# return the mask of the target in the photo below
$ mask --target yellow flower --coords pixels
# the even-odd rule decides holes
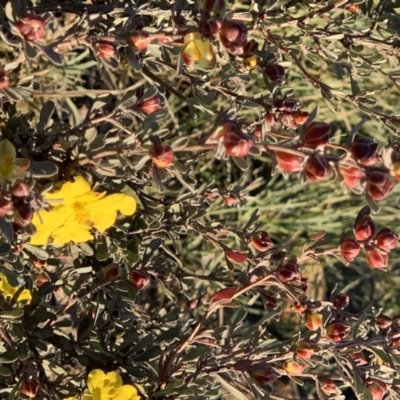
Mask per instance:
[[[29,160],[25,159],[16,159],[16,151],[14,147],[11,142],[5,139],[0,142],[0,183],[4,183],[4,182],[25,177],[26,173],[25,172],[29,165]]]
[[[213,49],[212,45],[209,40],[203,39],[200,33],[194,32],[186,35],[184,39],[185,46],[182,54],[184,63],[189,66],[191,66],[195,63],[198,63],[201,67],[206,68],[210,68],[215,66],[216,62],[216,58]]]
[[[89,392],[84,395],[84,400],[141,400],[135,387],[131,385],[123,385],[122,379],[118,372],[114,371],[106,374],[101,370],[97,369],[91,371],[88,377],[87,385]]]
[[[65,183],[59,191],[52,193],[48,193],[44,195],[45,200],[56,205],[49,211],[42,210],[34,215],[32,222],[36,229],[36,233],[30,238],[30,243],[36,245],[45,245],[51,236],[53,240],[53,244],[60,245],[70,242],[84,242],[93,239],[93,235],[90,231],[94,226],[99,232],[104,232],[113,225],[116,219],[118,211],[127,216],[133,215],[136,209],[136,200],[132,197],[121,193],[108,195],[105,192],[99,193],[92,191],[89,184],[84,178],[79,176],[72,182]]]
[[[5,299],[9,298],[11,299],[18,290],[20,288],[17,286],[11,286],[5,274],[1,273],[0,274],[0,293]],[[30,304],[32,297],[30,292],[28,289],[24,289],[20,294],[17,299],[18,302],[25,302],[26,304]]]

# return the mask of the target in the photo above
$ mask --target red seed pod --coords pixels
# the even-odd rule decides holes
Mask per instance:
[[[391,318],[383,314],[380,314],[376,319],[376,323],[378,327],[382,330],[384,330],[388,328],[392,325],[393,322]]]
[[[36,15],[26,15],[17,22],[16,26],[18,30],[25,40],[30,41],[35,41],[43,37],[45,29],[46,23],[43,17]]]
[[[368,389],[372,396],[372,400],[382,400],[383,398],[386,394],[388,390],[387,384],[377,379],[375,379],[369,378],[366,384],[367,389]]]
[[[9,79],[7,75],[6,71],[2,70],[0,70],[0,89],[5,89],[9,87],[10,83]]]
[[[276,116],[274,113],[270,112],[266,112],[264,116],[264,118],[267,124],[272,127],[273,126],[275,125],[277,121]]]
[[[22,227],[29,225],[33,217],[33,212],[32,208],[29,204],[25,203],[16,206],[14,210],[14,223],[19,226]]]
[[[299,155],[294,154],[282,151],[276,151],[275,154],[278,166],[278,168],[282,170],[282,171],[293,172],[301,171],[303,168],[304,157]]]
[[[304,111],[295,111],[297,112],[293,113],[293,119],[296,125],[302,125],[307,121],[309,117],[309,113]]]
[[[228,259],[234,262],[239,263],[244,263],[247,259],[247,258],[246,254],[236,251],[229,249],[225,249],[225,254]]]
[[[398,242],[398,235],[392,231],[388,228],[382,228],[377,234],[375,238],[377,244],[379,248],[388,252],[396,247]]]
[[[351,238],[347,238],[342,241],[342,242],[340,246],[340,250],[341,254],[346,261],[349,262],[353,261],[359,254],[360,252],[361,247],[359,243],[355,240]]]
[[[364,137],[357,135],[354,140],[351,146],[350,151],[354,159],[359,162],[365,165],[371,165],[377,161],[377,157],[376,153],[378,148],[378,143],[372,139]]]
[[[316,313],[306,312],[305,317],[305,325],[308,329],[312,331],[316,331],[320,328],[322,327],[322,322],[323,322],[322,318],[322,314],[318,313]]]
[[[26,182],[22,181],[18,181],[12,186],[11,191],[12,195],[15,197],[19,198],[23,198],[29,196],[31,192],[29,185]]]
[[[149,284],[150,280],[149,276],[147,272],[143,270],[132,270],[129,275],[128,278],[129,283],[136,289],[139,290],[143,289],[143,288]]]
[[[336,295],[333,301],[333,304],[334,308],[339,309],[343,309],[348,306],[348,305],[350,301],[350,297],[348,295],[340,293],[341,294]]]
[[[296,348],[296,354],[300,357],[304,359],[309,359],[313,356],[314,352],[314,350],[312,346],[308,343],[303,341],[301,343],[300,341]]]
[[[249,152],[253,144],[253,140],[250,136],[239,130],[232,130],[226,134],[224,140],[224,144],[225,150],[228,155],[238,157],[242,157],[246,156]]]
[[[21,389],[22,393],[31,398],[35,397],[38,391],[39,386],[37,382],[36,381],[32,379],[28,379],[23,382],[22,387]]]
[[[322,147],[326,145],[329,141],[331,134],[332,128],[329,123],[321,122],[317,122],[313,121],[306,128],[304,132],[304,136],[303,145],[307,147],[313,148]]]
[[[120,266],[116,263],[111,263],[102,269],[102,273],[103,279],[106,282],[112,281],[117,279],[122,276],[122,272]]]
[[[222,22],[221,29],[219,35],[221,41],[224,47],[228,49],[235,48],[239,48],[245,45],[247,41],[248,34],[248,30],[245,24],[239,21],[231,20],[225,20]]]
[[[117,52],[117,48],[115,44],[112,42],[105,40],[100,40],[95,43],[94,42],[94,47],[99,58],[103,59],[107,59],[111,58],[115,56]]]
[[[357,240],[360,241],[366,241],[370,239],[371,239],[375,232],[376,228],[376,227],[372,220],[370,216],[366,215],[365,215],[359,219],[355,224],[354,229],[354,234]]]
[[[269,80],[275,83],[282,83],[285,79],[285,71],[283,67],[281,65],[277,64],[267,64],[264,69],[265,74]]]
[[[147,115],[149,115],[153,113],[162,109],[162,103],[161,98],[157,95],[154,96],[143,101],[137,104],[137,106],[141,111]]]
[[[359,185],[361,181],[365,176],[365,174],[363,170],[355,166],[350,166],[346,167],[342,166],[339,166],[339,172],[343,179],[343,181],[347,187],[351,188],[349,189],[354,189]]]
[[[154,165],[159,169],[163,169],[167,167],[173,163],[174,157],[174,153],[172,149],[169,145],[154,144],[152,148],[150,149],[149,154],[149,155],[152,160]]]
[[[0,218],[2,218],[13,211],[14,207],[13,203],[3,198],[1,194],[0,195]]]
[[[146,51],[151,41],[150,34],[144,31],[141,30],[133,32],[130,36],[130,41],[135,48],[139,51]]]
[[[394,185],[393,181],[391,177],[381,172],[374,172],[370,174],[368,176],[366,191],[373,200],[379,201],[382,200],[389,195],[393,191]]]
[[[371,268],[375,269],[379,269],[385,271],[387,270],[388,258],[388,253],[377,248],[372,248],[368,250],[366,250],[366,257],[367,261]]]
[[[225,288],[218,291],[211,296],[210,300],[212,301],[216,301],[220,300],[229,301],[231,300],[236,291],[236,288],[232,287],[228,287],[230,288]]]
[[[280,281],[286,283],[296,281],[300,281],[301,278],[300,269],[297,263],[292,262],[290,263],[285,264],[279,269],[278,273],[278,277]]]
[[[214,36],[218,34],[220,32],[222,23],[221,20],[217,19],[212,19],[205,21],[202,25],[202,30],[205,35],[210,36]]]
[[[283,107],[284,111],[286,111],[292,113],[296,111],[300,105],[300,104],[297,100],[293,99],[285,99],[283,102]]]
[[[345,338],[349,335],[351,331],[351,327],[347,324],[341,321],[337,320],[332,320],[328,325],[326,329],[326,336],[335,342],[338,342]]]
[[[318,153],[313,153],[307,160],[304,168],[304,172],[308,180],[315,182],[319,182],[324,181],[331,171],[331,167],[326,159],[322,154]]]
[[[292,360],[284,363],[283,368],[288,374],[289,375],[295,376],[302,375],[307,365],[301,364],[293,360]]]
[[[274,245],[267,232],[263,231],[262,231],[255,233],[251,236],[250,241],[251,246],[258,251],[263,252],[268,250],[274,246]]]
[[[331,378],[324,378],[320,380],[321,384],[321,389],[328,395],[332,394],[336,394],[338,390],[334,382]]]

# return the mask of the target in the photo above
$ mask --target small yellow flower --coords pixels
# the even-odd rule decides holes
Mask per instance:
[[[258,62],[258,57],[254,55],[250,55],[250,56],[244,58],[243,61],[244,68],[248,71],[252,70],[253,69],[257,66]]]
[[[5,139],[0,142],[0,183],[4,183],[4,182],[22,178],[26,175],[26,170],[29,166],[29,160],[25,159],[16,159],[16,151],[14,147],[11,142]]]
[[[0,293],[5,299],[9,298],[11,299],[18,290],[20,288],[17,286],[11,286],[5,274],[1,273],[0,274]],[[25,302],[26,304],[30,304],[32,297],[30,292],[28,289],[24,289],[20,294],[17,299],[18,302]]]
[[[114,224],[117,216],[118,211],[127,216],[133,215],[136,209],[136,200],[132,197],[121,193],[108,195],[105,192],[99,193],[92,191],[89,184],[84,178],[79,176],[72,182],[65,183],[60,190],[53,193],[45,193],[44,199],[56,205],[49,211],[42,210],[34,215],[32,222],[36,229],[36,233],[30,238],[30,243],[36,245],[46,245],[50,236],[53,240],[52,244],[59,245],[65,244],[71,241],[78,243],[87,241],[93,239],[93,235],[90,231],[94,226],[98,231],[104,232]]]
[[[184,40],[185,46],[182,54],[184,63],[189,66],[191,66],[195,63],[197,63],[203,68],[213,68],[216,64],[216,59],[212,45],[210,41],[202,38],[201,34],[197,32],[186,34]]]

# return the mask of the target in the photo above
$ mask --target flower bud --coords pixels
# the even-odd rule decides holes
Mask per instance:
[[[315,182],[321,182],[326,179],[330,172],[331,168],[327,160],[323,155],[318,153],[314,153],[308,158],[304,167],[304,172],[308,180]]]
[[[226,257],[230,260],[237,263],[244,263],[247,259],[247,258],[246,254],[236,251],[232,250],[227,248],[227,249],[224,250]]]
[[[347,324],[341,321],[337,320],[332,320],[328,325],[326,329],[326,336],[335,342],[338,342],[345,338],[349,335],[351,331],[351,327]]]
[[[342,242],[340,246],[340,252],[343,257],[347,262],[351,262],[352,261],[359,255],[360,251],[360,244],[355,240],[351,238],[347,238],[342,241]]]
[[[252,370],[249,372],[252,377],[261,385],[271,385],[278,377],[278,375],[271,369],[273,368],[268,368],[265,370]]]
[[[277,64],[267,64],[264,69],[265,74],[269,80],[275,83],[282,83],[285,79],[285,71],[283,67],[281,65]]]
[[[333,301],[333,304],[334,308],[339,309],[343,309],[348,306],[348,305],[350,301],[350,297],[348,295],[340,293],[341,294],[336,295]]]
[[[30,41],[35,41],[43,37],[46,24],[44,18],[38,15],[26,15],[17,22],[16,26],[18,30],[25,40]]]
[[[112,281],[120,277],[121,275],[121,270],[120,266],[116,263],[111,263],[102,269],[102,276],[104,281],[107,282]]]
[[[276,151],[275,154],[277,162],[278,168],[282,170],[282,171],[293,172],[301,171],[303,168],[304,157],[283,151]]]
[[[309,117],[309,113],[304,111],[297,111],[293,113],[293,119],[296,125],[302,125],[307,121]]]
[[[168,145],[154,144],[152,148],[150,149],[149,154],[149,155],[152,160],[154,165],[159,169],[163,169],[167,167],[173,163],[174,155],[172,148]]]
[[[293,307],[295,312],[299,314],[300,314],[304,313],[307,309],[308,308],[306,302],[302,300],[301,301],[295,304],[294,305]]]
[[[22,393],[31,398],[35,397],[38,391],[39,386],[37,382],[31,379],[24,381],[21,389]]]
[[[242,157],[246,156],[249,152],[253,144],[253,142],[250,136],[239,130],[232,130],[225,135],[224,140],[224,145],[226,153],[229,155],[237,157]]]
[[[293,376],[302,375],[306,367],[306,365],[301,364],[293,360],[292,360],[284,363],[283,367],[284,369],[288,374]]]
[[[220,39],[224,47],[228,49],[243,47],[246,43],[248,35],[248,30],[246,26],[243,22],[232,20],[224,20],[222,23],[220,32],[219,33]]]
[[[379,201],[382,200],[386,197],[393,191],[394,185],[393,181],[392,181],[391,177],[381,172],[374,172],[368,175],[366,191],[373,200]]]
[[[37,287],[39,287],[43,285],[45,283],[50,281],[49,277],[44,273],[41,273],[36,277],[35,282]]]
[[[19,198],[23,198],[29,196],[31,192],[29,185],[26,182],[22,181],[18,181],[12,186],[11,191],[12,195],[15,197]]]
[[[351,146],[350,151],[354,159],[362,164],[367,165],[371,165],[377,161],[377,157],[376,153],[378,148],[378,143],[372,139],[363,137],[357,135],[354,140]]]
[[[231,207],[232,206],[237,206],[240,202],[240,197],[237,195],[233,193],[228,193],[228,194],[223,196],[223,200],[226,205]]]
[[[324,393],[328,395],[332,394],[336,394],[338,389],[337,388],[334,382],[331,378],[324,378],[320,380],[321,385],[321,389],[325,392]]]
[[[308,343],[303,341],[301,343],[300,341],[296,348],[296,354],[300,357],[304,359],[309,359],[313,356],[314,352],[314,350],[312,346]]]
[[[388,328],[392,325],[392,321],[393,322],[391,318],[383,314],[380,314],[376,319],[376,323],[378,327],[382,330],[384,330]]]
[[[149,284],[150,280],[149,276],[147,272],[143,270],[133,270],[129,273],[128,280],[129,282],[135,289],[140,290],[142,289]]]
[[[13,203],[3,198],[0,193],[0,218],[2,218],[6,216],[8,214],[12,212],[14,208]]]
[[[116,45],[112,42],[105,40],[100,40],[94,43],[94,47],[99,58],[104,59],[108,59],[113,57],[116,55],[117,49]]]
[[[354,234],[357,240],[362,241],[366,241],[370,239],[371,239],[375,232],[376,228],[376,227],[372,220],[370,216],[366,215],[364,215],[364,216],[357,221],[356,221],[354,229]]]
[[[6,71],[2,70],[0,70],[0,90],[3,89],[5,89],[9,87],[10,83],[9,79],[7,75]]]
[[[382,228],[377,234],[375,238],[377,244],[379,248],[388,252],[396,247],[398,242],[398,235],[392,231],[388,228]]]
[[[305,319],[305,325],[308,329],[312,331],[316,331],[320,328],[322,327],[322,314],[318,313],[316,313],[306,312]]]
[[[33,217],[33,211],[30,205],[25,203],[23,203],[15,207],[14,212],[14,223],[22,227],[29,225]]]
[[[355,166],[339,166],[339,172],[343,179],[343,181],[348,188],[353,189],[357,188],[359,185],[361,181],[365,176],[365,174],[363,170]]]
[[[132,45],[139,51],[146,51],[150,43],[151,39],[149,33],[148,33],[144,31],[140,30],[132,33],[129,38]]]
[[[311,122],[306,128],[304,132],[304,136],[303,145],[307,147],[313,148],[322,147],[326,145],[329,141],[332,129],[330,123],[320,122]]]
[[[270,112],[266,112],[264,116],[265,122],[271,127],[275,125],[277,121],[276,116],[274,113]]]
[[[144,114],[149,115],[153,113],[162,109],[162,102],[159,96],[157,95],[154,96],[143,101],[137,104],[137,106]]]
[[[254,233],[251,238],[250,240],[250,244],[251,244],[253,248],[260,252],[263,252],[268,250],[274,246],[274,245],[267,232],[263,231],[259,231],[261,232]]]
[[[368,389],[372,396],[372,400],[382,400],[388,390],[386,383],[383,382],[377,379],[375,379],[369,378],[366,384],[367,389]]]
[[[279,269],[278,273],[278,277],[281,282],[286,283],[296,281],[300,281],[301,276],[300,271],[298,264],[297,264],[293,262],[285,264]]]
[[[385,271],[387,270],[388,258],[388,254],[385,252],[376,248],[372,248],[368,250],[366,250],[366,257],[367,261],[371,268],[375,269],[379,269]]]

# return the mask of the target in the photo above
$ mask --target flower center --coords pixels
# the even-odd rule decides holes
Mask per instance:
[[[85,207],[84,203],[80,202],[75,202],[73,205],[74,212],[75,216],[75,219],[81,224],[88,226],[93,226],[93,221],[92,221],[89,213]]]
[[[0,175],[7,176],[9,175],[11,171],[14,164],[14,158],[11,156],[5,156],[0,164]]]

